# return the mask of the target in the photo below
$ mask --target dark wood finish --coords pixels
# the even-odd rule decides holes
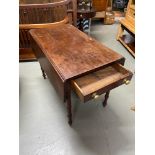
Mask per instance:
[[[56,26],[61,24],[65,24],[68,23],[68,18],[66,17],[65,19],[59,22],[52,23],[38,24],[20,24],[19,27],[20,31],[19,29],[19,48],[20,46],[19,52],[19,56],[20,62],[25,61],[36,61],[36,58],[33,51],[30,46],[30,41],[28,32],[30,29],[39,28],[52,28]]]
[[[63,79],[62,77],[55,66],[48,57],[46,52],[44,53],[41,47],[36,43],[36,39],[31,37],[31,45],[35,55],[37,58],[39,62],[41,67],[45,72],[48,78],[53,85],[55,89],[56,89],[58,94],[64,99],[65,102],[66,98],[66,94],[63,92],[67,92],[66,89],[65,84],[64,86],[64,81],[61,79]],[[50,42],[43,42],[48,46],[49,45],[48,43]],[[36,30],[34,29],[32,30],[30,30],[30,32],[34,30]],[[47,35],[46,33],[45,35]],[[51,41],[50,39],[49,41]]]
[[[45,80],[46,78],[46,74],[43,68],[41,66],[42,75]]]
[[[104,108],[107,104],[107,101],[109,97],[110,91],[106,92],[104,101],[103,102],[103,106]]]
[[[24,23],[23,24],[27,23],[31,24],[36,23],[40,24],[41,23],[51,23],[61,21],[67,14],[69,15],[70,13],[73,20],[72,21],[73,25],[77,26],[76,25],[76,18],[77,10],[76,12],[77,7],[76,0],[20,0],[20,23]]]
[[[71,81],[88,74],[102,69],[115,64],[115,63],[124,64],[125,59],[119,54],[110,49],[91,38],[76,28],[71,25],[68,24],[64,25],[60,25],[52,29],[33,29],[29,31],[30,33],[31,45],[34,52],[41,66],[57,91],[61,97],[67,104],[69,123],[70,124],[72,123],[71,102]],[[106,92],[112,88],[119,85],[123,82],[119,80],[114,83],[113,87],[109,86],[106,90]],[[125,72],[122,68],[118,68],[119,72],[123,73]],[[129,78],[131,77],[126,77]]]
[[[45,12],[47,11],[46,8],[50,9],[48,8],[52,6],[53,6],[53,8],[50,13],[49,16],[49,18],[45,18],[51,21],[49,22],[56,22],[51,20],[54,20],[59,21],[62,20],[63,18],[61,17],[65,17],[66,15],[66,8],[67,10],[67,15],[71,18],[69,18],[70,23],[74,25],[75,26],[76,26],[77,18],[77,1],[75,0],[21,0],[19,1],[20,5],[20,6],[24,6],[27,10],[27,7],[32,6],[30,7],[34,7],[34,5],[37,5],[38,8],[38,3],[41,7],[42,6],[45,4],[45,6],[48,6],[45,8]],[[58,19],[58,18],[62,18],[59,20]],[[44,19],[43,22],[44,23],[45,23]],[[36,15],[35,12],[34,14]],[[33,16],[33,13],[32,14]]]
[[[19,39],[20,41],[19,46],[20,50],[19,51],[19,55],[20,61],[33,60],[37,59],[35,58],[32,50],[30,50],[30,46],[29,37],[28,31],[31,29],[38,28],[50,28],[56,26],[60,24],[68,23],[69,21],[74,25],[76,26],[76,21],[77,15],[76,8],[76,4],[73,4],[77,1],[75,0],[65,0],[61,1],[43,0],[33,0],[35,1],[29,0],[22,0],[20,1],[19,10],[19,25],[20,23],[19,29],[20,27],[19,34]],[[68,20],[67,16],[71,17],[71,20]]]
[[[71,88],[69,85],[67,88],[67,94],[66,92],[67,96],[66,94],[67,101],[66,99],[67,105],[67,109],[68,115],[67,113],[68,119],[69,126],[70,125],[72,125],[72,111],[71,98]],[[68,82],[68,84],[69,84],[69,83]]]
[[[83,28],[83,19],[89,19],[94,17],[96,13],[94,9],[93,8],[88,12],[79,11],[77,15],[77,18],[79,18],[79,23],[80,21],[79,25],[79,29],[82,31],[84,31]],[[89,20],[89,22],[90,22],[90,21]],[[90,25],[90,24],[89,23],[89,25]]]
[[[105,46],[101,44],[94,39],[88,36],[71,25],[63,25],[61,26],[55,27],[53,32],[53,29],[42,29],[38,30],[36,29],[30,30],[30,33],[36,41],[39,46],[50,60],[52,64],[55,64],[57,69],[60,73],[62,76],[63,81],[70,79],[74,77],[79,76],[85,73],[86,74],[91,71],[99,70],[102,67],[111,63],[118,62],[124,62],[124,57]]]
[[[94,17],[96,13],[94,9],[94,8],[89,9],[91,10],[78,10],[78,12],[77,17],[81,19],[86,18],[84,19],[88,19]]]

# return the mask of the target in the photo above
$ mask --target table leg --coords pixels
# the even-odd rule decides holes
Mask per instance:
[[[105,98],[103,102],[103,103],[104,108],[107,104],[107,99],[108,101],[110,91],[107,91],[105,95]]]
[[[119,24],[118,29],[118,34],[117,32],[116,40],[119,40],[120,37],[122,37],[124,30],[124,29],[121,24]]]
[[[71,99],[71,91],[68,91],[67,98],[67,107],[68,117],[68,121],[69,125],[72,125],[72,112]]]
[[[45,72],[41,66],[42,75],[44,78],[45,79],[46,79],[46,75]]]

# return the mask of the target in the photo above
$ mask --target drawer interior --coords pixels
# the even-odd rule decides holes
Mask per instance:
[[[76,79],[72,81],[72,86],[75,91],[81,99],[82,100],[84,100],[84,97],[104,88],[107,86],[108,86],[119,81],[127,78],[129,81],[131,78],[130,79],[128,78],[132,76],[132,73],[123,67],[119,64],[114,64],[114,65],[106,67],[106,68],[100,70],[89,74]]]

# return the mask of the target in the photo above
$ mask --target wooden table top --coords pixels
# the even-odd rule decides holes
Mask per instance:
[[[106,65],[110,64],[114,62],[118,62],[124,60],[124,57],[123,57],[119,54],[108,48],[104,45],[93,39],[82,32],[73,26],[68,24],[64,25],[62,25],[52,29],[34,29],[30,30],[30,33],[32,37],[41,49],[60,76],[63,81],[80,76],[92,71],[98,70]]]

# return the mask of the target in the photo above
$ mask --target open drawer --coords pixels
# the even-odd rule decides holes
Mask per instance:
[[[123,84],[129,84],[133,74],[128,70],[123,67],[122,65],[118,64],[114,64],[98,71],[92,72],[94,73],[89,73],[89,74],[76,79],[72,80],[72,87],[73,89],[77,94],[83,102],[85,102],[91,99],[97,98],[100,95],[106,92]]]

